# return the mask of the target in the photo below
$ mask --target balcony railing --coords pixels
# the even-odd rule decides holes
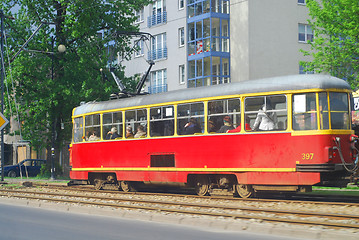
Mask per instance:
[[[157,60],[165,58],[167,58],[167,47],[165,47],[163,48],[155,49],[148,52],[148,59],[151,60]]]
[[[163,92],[167,92],[167,84],[161,84],[163,85],[159,85],[149,86],[148,91],[151,94],[159,93]]]
[[[148,17],[148,28],[149,28],[156,25],[163,23],[166,23],[167,21],[167,12],[165,11],[166,12],[162,12]]]

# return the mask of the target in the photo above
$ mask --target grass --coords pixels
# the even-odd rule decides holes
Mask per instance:
[[[312,190],[312,194],[321,195],[338,195],[355,196],[359,196],[359,187],[355,185],[349,185],[345,188],[326,187],[317,187],[313,186]]]

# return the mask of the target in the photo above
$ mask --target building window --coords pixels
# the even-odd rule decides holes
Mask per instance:
[[[179,10],[183,10],[184,8],[184,0],[178,0],[178,8]]]
[[[300,42],[304,42],[313,41],[313,31],[311,26],[307,24],[298,24],[298,41]]]
[[[165,69],[161,70],[151,72],[151,83],[149,89],[149,93],[153,94],[154,93],[167,92],[167,70]]]
[[[298,4],[302,5],[306,5],[306,1],[304,0],[298,0]]]
[[[229,14],[229,0],[222,0],[221,11],[221,12],[225,14]]]
[[[167,52],[166,37],[166,33],[162,33],[164,34],[160,34],[153,36],[155,37],[151,39],[151,50],[148,55],[149,56],[149,60],[157,60],[167,58]]]
[[[230,82],[230,68],[229,70],[230,63],[229,58],[223,57],[217,57],[211,56],[213,57],[206,57],[202,59],[193,60],[188,62],[189,69],[188,76],[188,88],[195,87],[205,86],[212,85],[216,85]]]
[[[222,52],[229,52],[229,42],[230,38],[229,33],[229,20],[225,19],[215,18],[207,18],[196,22],[188,23],[188,55],[190,56],[207,52],[211,51]]]
[[[188,14],[187,25],[187,51],[188,55],[187,86],[188,88],[226,83],[230,82],[230,41],[229,0],[192,0],[187,2],[187,10]]]
[[[152,15],[148,17],[148,26],[149,28],[155,25],[168,22],[167,21],[166,2],[165,0],[157,0],[153,2],[152,7]]]
[[[144,55],[144,44],[143,40],[140,39],[136,41],[135,44],[136,44],[135,57],[139,57]]]
[[[185,44],[185,36],[184,27],[180,28],[179,28],[178,32],[179,40],[179,47],[183,47]]]
[[[136,11],[135,12],[135,16],[136,18],[135,23],[139,23],[144,21],[144,8],[140,9],[142,10]]]
[[[184,84],[185,82],[185,65],[180,65],[179,68],[179,82],[180,84]]]
[[[303,67],[303,64],[300,64],[299,67],[299,74],[314,74],[314,71],[307,71],[306,68],[307,70],[307,66],[306,63]]]

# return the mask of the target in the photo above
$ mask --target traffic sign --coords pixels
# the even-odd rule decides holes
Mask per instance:
[[[0,111],[0,130],[2,130],[9,122],[9,121]]]

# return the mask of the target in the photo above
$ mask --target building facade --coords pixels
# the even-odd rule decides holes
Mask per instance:
[[[242,81],[268,77],[305,73],[300,65],[300,61],[309,61],[309,57],[304,57],[300,50],[310,50],[308,42],[314,37],[311,28],[307,23],[308,11],[304,0],[164,0],[157,0],[136,13],[140,31],[152,34],[153,38],[146,42],[134,40],[138,47],[130,61],[120,61],[125,66],[126,76],[141,75],[148,69],[148,60],[155,61],[145,85],[145,90],[151,93],[155,93],[180,89]]]

